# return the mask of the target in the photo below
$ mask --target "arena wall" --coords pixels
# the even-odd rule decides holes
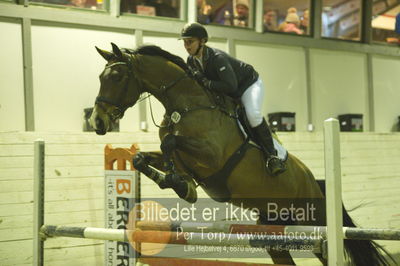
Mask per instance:
[[[97,136],[93,133],[37,132],[33,133],[21,132],[1,132],[0,140],[0,265],[26,265],[32,263],[32,229],[33,141],[40,137],[46,141],[46,158],[45,165],[46,183],[45,192],[46,208],[45,223],[61,225],[104,227],[104,198],[103,151],[105,144],[109,143],[116,147],[130,147],[132,143],[138,143],[142,151],[154,151],[159,149],[159,141],[156,133],[110,133],[105,136]],[[400,156],[400,134],[354,133],[341,133],[342,178],[344,202],[357,224],[363,227],[388,228],[400,228],[400,208],[397,204],[400,200],[400,167],[398,163]],[[45,242],[46,265],[103,265],[103,241],[67,238],[56,238]],[[323,133],[280,133],[279,135],[286,148],[309,166],[318,179],[324,179]],[[142,177],[142,197],[177,197],[169,190],[161,191],[148,178]],[[381,242],[391,253],[400,253],[400,243],[391,241]],[[310,265],[309,262],[299,261],[300,265]],[[198,197],[206,197],[202,191]]]

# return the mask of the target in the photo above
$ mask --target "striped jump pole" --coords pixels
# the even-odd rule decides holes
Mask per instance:
[[[238,246],[264,248],[269,248],[278,247],[284,250],[309,250],[315,253],[321,253],[322,239],[306,237],[296,238],[285,235],[278,236],[261,234],[260,235],[246,234],[237,234],[215,233],[210,236],[209,234],[189,232],[183,233],[179,232],[159,231],[149,231],[99,228],[87,227],[74,227],[62,226],[44,225],[41,229],[41,233],[43,237],[65,237],[84,238],[104,240],[146,243],[175,244],[184,245],[219,246]]]
[[[217,222],[209,223],[187,222],[175,222],[171,223],[165,222],[154,222],[140,221],[136,223],[136,227],[141,230],[164,231],[187,232],[201,232],[206,233],[211,232],[232,233],[230,234],[241,233],[262,233],[272,235],[295,235],[299,236],[301,234],[312,237],[320,237],[325,238],[327,233],[327,226],[295,226],[273,225],[238,224],[237,223]],[[342,227],[343,239],[364,240],[400,240],[400,230],[390,229]]]
[[[121,229],[111,229],[88,227],[75,227],[63,226],[47,225],[43,225],[40,231],[41,237],[45,240],[49,237],[65,237],[82,238],[102,240],[119,241],[123,242],[127,242],[128,238],[126,237],[125,230]]]
[[[364,240],[395,240],[399,241],[400,239],[400,230],[388,229],[368,229],[349,227],[344,227],[343,230],[343,236],[345,239]]]
[[[294,237],[282,234],[290,232],[296,233],[305,232],[313,232],[314,229],[320,230],[323,236],[326,234],[326,227],[298,226],[286,226],[244,225],[235,224],[235,228],[240,229],[230,231],[226,230],[220,231],[215,228],[209,230],[204,226],[208,223],[186,223],[180,223],[186,229],[181,233],[177,227],[177,231],[161,230],[153,230],[156,229],[167,229],[167,226],[160,227],[158,222],[157,226],[146,223],[149,226],[141,226],[139,230],[110,229],[90,227],[75,227],[46,225],[42,226],[40,232],[43,238],[60,236],[117,241],[125,242],[129,240],[126,236],[130,233],[139,237],[144,236],[146,241],[142,240],[138,242],[143,242],[158,243],[150,239],[150,235],[165,236],[175,236],[175,239],[179,239],[182,235],[186,234],[198,233],[202,234],[209,233],[223,233],[232,240],[239,237],[233,237],[234,233],[240,237],[249,235],[255,236],[255,233],[264,233],[272,238],[277,238],[283,235],[285,239],[290,239]],[[400,230],[386,229],[365,229],[349,227],[343,227],[343,236],[345,239],[368,240],[400,240]],[[284,227],[289,228],[281,230]],[[187,231],[190,227],[191,231]],[[295,230],[300,229],[299,232]],[[196,236],[200,234],[193,234]]]
[[[190,222],[158,222],[138,221],[136,223],[136,227],[142,230],[149,230],[172,231],[195,232],[212,232],[235,233],[251,233],[280,234],[284,234],[300,232],[307,234],[316,233],[315,230],[326,230],[326,227],[310,226],[296,226],[274,225],[267,225],[245,224],[232,223],[226,222],[212,222],[208,223]],[[321,233],[325,234],[325,231]]]

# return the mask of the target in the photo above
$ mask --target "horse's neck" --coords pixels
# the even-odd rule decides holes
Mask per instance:
[[[140,77],[145,85],[144,90],[155,96],[164,106],[167,109],[178,109],[181,107],[186,107],[189,105],[195,105],[204,103],[209,101],[207,94],[200,86],[188,77],[183,78],[185,72],[178,66],[158,56],[150,56],[142,55],[139,59],[139,64],[138,68],[140,73]],[[170,86],[165,93],[162,88],[164,86]]]

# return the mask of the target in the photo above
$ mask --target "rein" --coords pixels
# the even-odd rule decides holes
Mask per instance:
[[[188,113],[200,110],[213,110],[218,109],[224,114],[233,119],[239,119],[235,114],[232,114],[227,110],[217,103],[215,97],[211,96],[211,92],[206,89],[202,87],[206,94],[209,99],[213,104],[209,106],[202,106],[194,108],[185,107],[181,110],[177,110],[171,111],[166,110],[166,115],[165,113],[164,118],[168,121],[167,125],[161,126],[162,125],[157,125],[154,119],[150,98],[149,103],[152,120],[154,125],[159,128],[166,128],[170,127],[174,124],[178,124],[182,117]],[[186,72],[183,76],[172,82],[166,86],[159,86],[165,96],[167,91],[183,79],[190,76]]]
[[[168,124],[164,126],[156,126],[160,128],[164,128],[169,127],[175,124],[179,123],[179,122],[183,116],[189,113],[200,110],[218,110],[229,117],[230,118],[234,119],[238,119],[238,116],[229,112],[226,108],[223,107],[221,103],[217,103],[216,98],[219,99],[218,96],[212,96],[210,91],[208,91],[203,87],[201,87],[205,90],[206,94],[210,100],[213,104],[209,106],[202,106],[194,108],[190,108],[186,107],[181,110],[176,110],[167,115],[168,111],[164,116],[165,119],[168,120]]]
[[[169,121],[167,125],[160,125],[156,123],[154,118],[150,97],[152,95],[149,93],[150,95],[146,96],[143,100],[149,98],[149,102],[150,111],[153,124],[158,128],[167,128],[173,125],[173,124],[177,124],[181,119],[183,115],[187,114],[187,113],[199,110],[215,109],[219,106],[215,105],[198,107],[196,108],[190,109],[187,107],[180,111],[177,110],[173,111],[170,115],[166,114],[171,112],[166,111],[166,113],[164,116],[165,119]],[[167,85],[161,85],[158,90],[161,90],[162,94],[166,95],[166,93],[178,83],[182,80],[189,77],[187,73],[186,73],[181,76]],[[209,96],[208,92],[207,95]]]
[[[188,76],[185,72],[185,74],[179,77],[178,78],[167,85],[161,85],[159,89],[161,90],[164,95],[168,92],[167,91],[173,87],[182,80],[188,77]],[[150,112],[153,124],[158,128],[162,128],[167,127],[170,125],[164,126],[158,125],[155,121],[153,113],[153,111],[150,98],[152,96],[149,92],[147,96],[143,98],[143,100],[147,98],[149,99],[149,102]]]
[[[155,126],[159,128],[166,128],[178,123],[184,115],[188,114],[188,113],[200,110],[212,110],[219,109],[223,113],[230,117],[230,118],[237,119],[236,115],[231,113],[216,102],[215,97],[210,96],[210,92],[205,91],[210,100],[213,104],[209,106],[202,106],[194,108],[185,107],[183,110],[175,110],[171,112],[167,111],[164,117],[168,122],[167,125],[157,125],[154,118],[150,97],[152,96],[149,92],[147,96],[146,96],[138,101],[139,103],[149,97],[149,102],[150,110],[152,121]],[[126,65],[128,68],[128,79],[119,96],[114,100],[101,96],[96,96],[95,104],[100,103],[106,103],[116,108],[109,114],[113,120],[122,118],[125,112],[132,105],[128,104],[121,104],[126,97],[128,93],[129,82],[132,77],[133,79],[133,73],[131,69],[131,61],[129,60],[128,62],[124,62],[120,61],[105,66],[105,69],[113,67],[117,65]],[[166,85],[162,85],[158,88],[164,96],[168,91],[184,79],[189,77],[187,73],[185,73]],[[132,54],[130,54],[130,58],[132,58]]]

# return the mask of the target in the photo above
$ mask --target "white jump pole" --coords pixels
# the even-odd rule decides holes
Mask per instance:
[[[32,265],[39,266],[43,265],[43,242],[41,238],[39,233],[41,228],[44,223],[44,174],[45,166],[44,161],[45,149],[45,145],[44,141],[39,139],[34,142],[34,166],[33,164],[34,176],[33,189],[34,193],[33,210],[33,260]]]
[[[344,254],[343,231],[342,197],[341,182],[340,150],[339,123],[337,119],[330,118],[324,121],[325,165],[326,197],[327,230],[328,248],[328,265],[332,266],[335,265],[344,265]]]

